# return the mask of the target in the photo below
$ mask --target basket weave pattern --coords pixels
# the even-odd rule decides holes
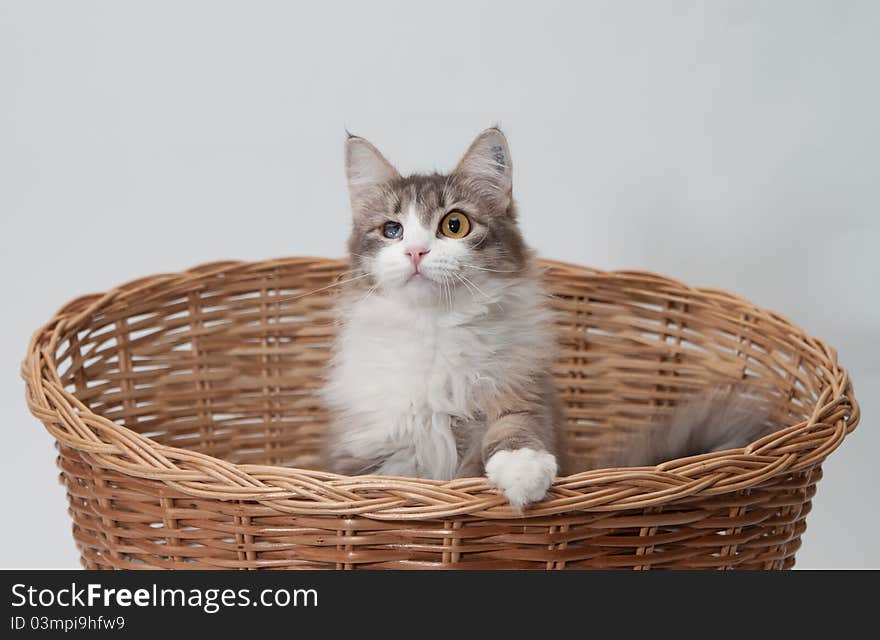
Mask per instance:
[[[825,458],[858,423],[859,411],[846,370],[838,366],[834,351],[784,318],[722,291],[695,288],[646,272],[604,272],[557,262],[545,262],[547,286],[558,314],[559,355],[554,373],[566,409],[565,448],[586,468],[597,453],[693,393],[717,382],[750,379],[770,388],[784,428],[742,449],[670,461],[655,468],[593,470],[557,479],[546,499],[519,516],[483,477],[441,481],[373,476],[346,477],[314,470],[327,418],[317,396],[334,332],[333,293],[347,266],[340,260],[293,258],[253,263],[211,263],[180,273],[150,277],[70,302],[33,336],[22,370],[30,409],[58,442],[61,477],[68,495],[74,536],[86,568],[258,568],[329,569],[383,568],[524,569],[605,568],[791,568]]]

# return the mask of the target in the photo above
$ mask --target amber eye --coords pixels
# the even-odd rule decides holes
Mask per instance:
[[[463,238],[468,235],[471,229],[471,224],[469,219],[463,212],[457,211],[452,211],[445,215],[440,223],[439,230],[444,236],[455,239]]]

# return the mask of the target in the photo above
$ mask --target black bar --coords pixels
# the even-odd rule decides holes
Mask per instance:
[[[472,637],[475,623],[500,633],[511,625],[521,632],[528,626],[570,637],[572,632],[588,638],[610,628],[629,638],[635,632],[652,633],[690,628],[710,634],[732,625],[743,635],[765,636],[769,627],[751,628],[756,616],[767,616],[790,634],[794,627],[825,615],[840,615],[846,611],[848,625],[855,624],[853,613],[872,611],[866,600],[877,588],[877,572],[478,572],[378,571],[346,572],[268,571],[168,572],[26,571],[4,570],[2,576],[4,615],[0,637],[12,638],[48,632],[64,636],[71,633],[168,634],[178,638],[194,632],[202,640],[212,635],[246,631],[251,638],[297,635],[296,631],[327,628],[329,637],[366,634],[372,637],[404,630],[415,640],[426,633]],[[845,609],[835,608],[834,599],[839,598]]]

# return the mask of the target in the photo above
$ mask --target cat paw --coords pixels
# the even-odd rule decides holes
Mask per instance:
[[[515,450],[504,450],[494,453],[486,464],[486,472],[490,482],[501,489],[514,509],[520,510],[529,503],[542,500],[557,474],[557,462],[555,456],[545,451],[540,451],[528,448],[522,448]]]

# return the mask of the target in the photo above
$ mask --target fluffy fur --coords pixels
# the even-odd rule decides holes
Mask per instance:
[[[775,430],[778,421],[774,420],[773,405],[760,388],[739,384],[714,387],[677,407],[668,417],[657,420],[645,429],[630,435],[615,452],[608,452],[601,467],[653,466],[669,460],[710,452],[742,448]]]
[[[476,138],[453,173],[403,177],[367,140],[351,136],[346,143],[346,166],[353,216],[349,245],[352,271],[339,298],[336,314],[342,321],[323,394],[332,417],[326,449],[326,468],[349,475],[374,474],[441,479],[487,475],[516,509],[543,498],[558,471],[557,443],[562,414],[550,371],[555,358],[554,324],[533,258],[520,233],[512,193],[512,169],[507,141],[499,129],[489,129]],[[767,406],[739,390],[716,390],[677,410],[670,418],[632,436],[620,453],[609,452],[605,466],[648,465],[694,453],[744,446],[769,429]],[[441,234],[440,223],[449,212],[463,213],[471,222],[470,232],[459,239]],[[388,224],[399,225],[400,234],[386,234]]]
[[[324,395],[333,417],[327,449],[327,467],[345,474],[369,473],[442,479],[486,474],[487,463],[501,453],[490,477],[517,507],[542,497],[555,477],[556,430],[561,412],[549,372],[555,356],[554,325],[533,259],[520,234],[511,193],[511,163],[506,141],[499,129],[483,131],[452,174],[402,177],[369,142],[352,136],[346,144],[346,164],[353,211],[353,230],[349,243],[353,272],[339,300],[338,314],[342,322]],[[451,211],[463,212],[471,222],[470,234],[460,240],[443,236],[438,230],[441,219]],[[389,221],[403,225],[401,238],[385,238],[382,227]],[[416,269],[411,253],[425,251]]]

